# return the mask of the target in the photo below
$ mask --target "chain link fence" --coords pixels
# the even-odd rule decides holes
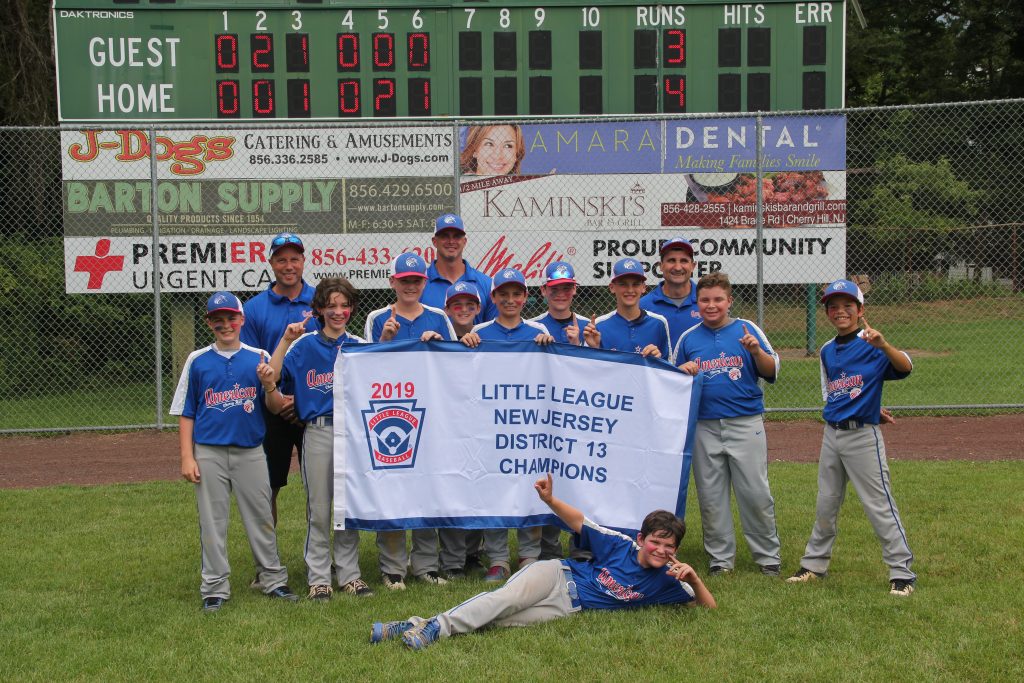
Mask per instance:
[[[946,414],[1023,408],[1024,353],[1015,342],[1024,326],[1024,199],[1019,192],[1024,164],[1024,100],[947,105],[745,115],[495,121],[398,121],[275,126],[212,124],[142,128],[0,128],[0,309],[0,432],[174,426],[166,411],[187,353],[211,341],[201,315],[208,292],[230,288],[245,300],[271,283],[266,248],[272,234],[287,230],[301,234],[306,244],[306,281],[342,274],[361,287],[363,299],[350,328],[360,332],[367,312],[393,302],[386,278],[394,257],[412,249],[431,261],[433,218],[449,210],[463,214],[467,227],[466,261],[488,273],[519,266],[536,285],[547,262],[561,259],[574,263],[580,286],[573,309],[587,317],[615,307],[606,286],[613,261],[634,256],[650,269],[649,284],[659,281],[658,245],[670,236],[683,235],[696,246],[696,273],[725,270],[735,283],[733,315],[759,322],[782,357],[780,379],[765,391],[770,413],[816,413],[822,405],[816,349],[834,333],[817,301],[822,284],[839,276],[855,279],[866,292],[868,321],[915,358],[915,375],[886,389],[888,406]],[[524,316],[545,312],[543,296],[532,286]]]

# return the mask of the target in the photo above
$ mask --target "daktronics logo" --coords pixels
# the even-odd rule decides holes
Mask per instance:
[[[177,141],[165,136],[156,136],[156,160],[162,162],[171,161],[168,167],[172,174],[182,176],[194,176],[203,173],[210,162],[225,161],[234,156],[233,147],[236,137],[218,136],[213,137],[197,134],[184,141]],[[134,162],[149,158],[151,149],[147,135],[143,131],[129,130],[114,131],[115,139],[100,141],[99,136],[100,131],[88,130],[82,132],[86,142],[70,144],[67,155],[74,161],[86,163],[95,161],[103,151],[116,151],[113,158],[120,162]]]

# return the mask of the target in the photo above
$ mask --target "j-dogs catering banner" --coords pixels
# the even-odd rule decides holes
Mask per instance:
[[[556,519],[534,493],[534,481],[551,473],[556,496],[575,506],[603,526],[635,530],[647,513],[660,507],[684,516],[692,437],[701,383],[664,362],[626,353],[557,345],[542,347],[532,343],[484,343],[475,350],[454,342],[406,342],[343,347],[334,370],[335,495],[334,527],[373,530],[446,527],[479,528],[512,528],[556,523]]]
[[[679,234],[694,240],[697,274],[724,269],[736,284],[755,282],[757,133],[754,118],[476,124],[390,127],[177,129],[154,133],[137,130],[62,130],[61,143],[66,289],[72,293],[150,292],[153,288],[153,213],[160,233],[156,257],[163,291],[261,290],[269,282],[266,243],[277,232],[297,232],[307,245],[306,280],[342,275],[361,288],[385,288],[391,261],[405,250],[433,259],[432,221],[443,212],[460,212],[468,228],[467,260],[490,275],[508,266],[520,267],[534,284],[550,261],[564,259],[574,263],[581,285],[605,285],[608,265],[623,256],[637,257],[650,269],[657,263],[659,242]],[[761,129],[765,279],[770,284],[828,281],[845,274],[845,117],[824,115],[766,118]],[[151,179],[151,155],[156,155],[156,186]]]

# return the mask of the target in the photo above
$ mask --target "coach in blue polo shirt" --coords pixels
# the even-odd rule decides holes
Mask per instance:
[[[491,278],[470,266],[463,256],[467,240],[463,221],[460,216],[448,213],[438,217],[435,222],[435,232],[432,241],[437,257],[430,265],[427,272],[427,284],[420,299],[421,303],[444,310],[447,288],[460,280],[474,284],[479,292],[486,293],[491,291]],[[481,302],[481,310],[474,320],[476,324],[494,319],[497,315],[497,309],[489,298]]]
[[[661,258],[660,265],[663,281],[640,299],[640,308],[661,315],[668,321],[670,333],[670,345],[674,348],[680,336],[701,321],[696,298],[696,282],[691,278],[695,265],[693,248],[689,241],[682,237],[673,237],[663,243],[660,249]]]
[[[290,323],[307,320],[306,329],[311,332],[319,329],[312,310],[314,288],[303,280],[304,258],[304,246],[300,238],[292,233],[281,233],[271,240],[269,263],[276,279],[267,289],[244,303],[245,324],[241,332],[241,342],[257,348],[275,350],[286,328]],[[288,421],[294,418],[294,406],[290,396],[285,409],[278,415],[265,411],[266,434],[263,441],[263,448],[267,459],[272,495],[272,509],[275,525],[277,520],[277,498],[280,488],[287,485],[293,447],[301,458],[304,426]]]

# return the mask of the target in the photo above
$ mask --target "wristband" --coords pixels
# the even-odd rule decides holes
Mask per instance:
[[[275,384],[272,388],[268,389],[265,388],[265,393],[268,394],[274,393],[279,388]]]

